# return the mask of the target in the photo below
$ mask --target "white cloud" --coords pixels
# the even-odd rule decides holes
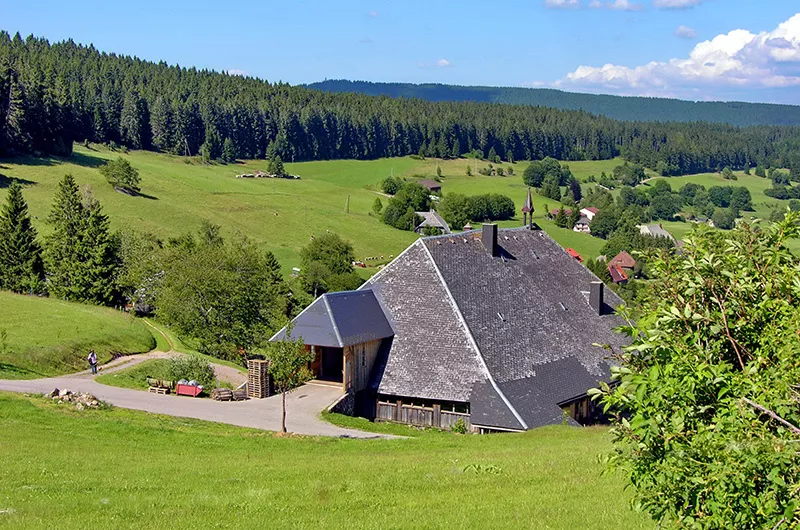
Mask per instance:
[[[688,39],[692,39],[696,38],[696,34],[695,30],[691,28],[684,25],[680,25],[674,32],[674,35],[680,38]]]
[[[642,9],[642,5],[637,3],[632,2],[628,0],[614,0],[611,2],[607,2],[606,7],[613,10],[634,11]]]
[[[705,0],[653,0],[653,6],[662,9],[687,9],[701,4]]]
[[[419,67],[424,69],[441,68],[448,68],[452,66],[452,64],[448,59],[443,58],[431,63],[419,63]]]
[[[371,11],[367,14],[372,18],[377,18],[379,15],[380,14],[376,11]]]
[[[641,4],[627,0],[614,0],[610,1],[590,0],[588,7],[594,9],[605,9],[625,11],[637,11],[643,8]]]
[[[579,0],[544,0],[544,3],[547,8],[551,8],[562,9],[567,8],[567,9],[580,7]]]
[[[640,66],[632,67],[610,64],[599,67],[591,66],[581,66],[554,84],[558,87],[581,87],[591,89],[603,88],[619,91],[634,90],[640,93],[654,93],[670,91],[677,89],[690,90],[705,86],[749,87],[779,87],[800,86],[800,12],[770,31],[754,34],[747,30],[737,29],[697,44],[687,58],[675,58],[665,62],[655,61]]]
[[[226,70],[227,75],[242,76],[248,76],[249,74],[247,71],[233,68],[234,69],[230,69]]]

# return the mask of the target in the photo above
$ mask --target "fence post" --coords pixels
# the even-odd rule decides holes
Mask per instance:
[[[395,421],[399,422],[401,421],[402,413],[401,415],[402,409],[402,400],[398,399],[396,403],[395,414]]]
[[[439,428],[441,428],[441,405],[439,404],[434,404],[433,407],[433,426]]]

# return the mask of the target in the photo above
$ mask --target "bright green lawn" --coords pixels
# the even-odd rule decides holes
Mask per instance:
[[[0,378],[12,379],[51,376],[87,369],[86,357],[90,349],[94,348],[100,363],[108,362],[113,352],[130,354],[149,351],[156,346],[156,342],[149,330],[142,322],[113,309],[65,302],[60,300],[19,295],[0,290],[0,333],[3,329],[6,333],[5,346],[0,339]]]
[[[422,528],[564,528],[623,529],[654,528],[646,518],[630,510],[620,477],[602,477],[598,455],[611,448],[606,429],[550,427],[519,435],[461,436],[433,433],[414,438],[389,440],[277,437],[268,433],[222,425],[115,409],[77,412],[52,403],[0,393],[0,525],[12,528]]]
[[[380,182],[389,175],[433,178],[438,164],[443,168],[443,192],[458,192],[471,195],[490,192],[506,194],[514,200],[519,211],[524,201],[526,189],[520,177],[527,163],[514,164],[516,175],[508,177],[465,176],[465,169],[473,160],[416,160],[409,157],[363,161],[321,161],[290,164],[288,170],[301,176],[301,180],[265,179],[235,179],[236,174],[265,168],[267,162],[257,161],[228,165],[203,166],[193,159],[142,151],[122,155],[99,146],[89,149],[77,144],[70,159],[25,157],[0,161],[0,173],[26,182],[24,193],[40,233],[45,234],[50,230],[45,222],[58,182],[65,173],[72,173],[80,185],[88,184],[109,215],[113,228],[131,227],[153,233],[162,238],[173,237],[198,228],[203,219],[222,225],[228,235],[234,230],[244,233],[275,253],[286,273],[299,264],[298,250],[308,243],[311,236],[329,230],[340,234],[353,243],[358,258],[385,256],[383,262],[398,254],[417,238],[415,234],[390,228],[372,214],[372,205],[380,190]],[[145,197],[133,197],[114,191],[105,181],[96,166],[116,156],[124,156],[139,170]],[[570,162],[570,168],[579,178],[613,169],[622,159],[606,161]],[[570,242],[579,252],[593,254],[593,242],[589,236],[580,236],[578,241]],[[542,200],[536,195],[536,217],[544,217],[544,202],[555,208],[555,202]],[[503,226],[520,226],[522,221],[511,221]],[[375,268],[358,271],[368,276]],[[344,212],[349,195],[349,213]],[[0,201],[6,193],[0,188]],[[479,167],[488,163],[478,162]]]
[[[100,383],[112,386],[141,390],[147,390],[149,386],[146,381],[146,377],[169,380],[170,376],[170,361],[166,359],[150,359],[129,368],[110,373],[102,374],[96,377],[95,380]]]

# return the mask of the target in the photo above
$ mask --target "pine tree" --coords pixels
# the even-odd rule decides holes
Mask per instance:
[[[555,218],[555,222],[556,226],[563,228],[567,228],[568,219],[565,211],[563,207],[560,207]]]
[[[50,294],[56,297],[69,300],[83,300],[84,284],[81,277],[84,266],[83,259],[85,253],[82,249],[83,241],[88,216],[82,204],[77,184],[72,176],[67,174],[59,184],[48,221],[52,224],[53,230],[46,240],[44,252],[45,268],[47,272],[47,287]]]
[[[267,172],[270,174],[282,177],[286,175],[286,172],[284,168],[283,163],[280,156],[276,156],[269,161]]]
[[[83,270],[84,275],[81,279],[84,286],[81,301],[109,305],[115,300],[115,284],[114,279],[117,266],[117,243],[110,233],[108,216],[104,215],[99,203],[91,197],[85,200],[84,208],[88,213],[81,248],[86,252]]]
[[[13,148],[22,151],[30,150],[32,146],[32,140],[30,132],[30,126],[28,122],[26,105],[24,91],[16,75],[12,72],[10,79],[10,86],[9,93],[8,108],[5,114],[5,132],[7,139],[7,144]]]
[[[21,186],[14,182],[9,188],[6,203],[0,214],[0,288],[18,292],[36,293],[42,291],[44,274],[40,246],[36,239],[36,229],[32,227],[27,205],[23,197]]]
[[[122,108],[120,121],[121,135],[121,139],[123,143],[134,149],[145,149],[149,147],[149,136],[150,126],[146,103],[137,90],[130,90],[126,96]]]
[[[236,161],[236,149],[234,144],[230,137],[226,137],[222,149],[222,153],[221,158],[226,162],[230,163]]]
[[[376,198],[373,204],[372,210],[376,215],[380,215],[381,212],[383,208],[383,206],[382,202],[379,197],[376,197]]]
[[[100,205],[87,190],[83,199],[72,175],[66,175],[59,185],[48,221],[53,225],[53,233],[47,238],[44,255],[47,274],[48,289],[53,296],[70,300],[101,304],[111,304],[116,296],[114,278],[117,266],[117,242],[110,234],[108,218],[103,214]]]
[[[568,189],[575,203],[579,203],[582,199],[582,192],[580,182],[575,177],[571,177],[568,182]]]

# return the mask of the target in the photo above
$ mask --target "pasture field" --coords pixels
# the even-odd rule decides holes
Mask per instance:
[[[358,259],[383,256],[384,260],[366,262],[373,265],[389,261],[417,238],[415,234],[386,226],[371,212],[376,196],[385,203],[389,200],[380,194],[380,182],[390,175],[412,178],[434,178],[437,164],[442,168],[444,193],[455,192],[471,195],[490,192],[506,194],[515,201],[517,211],[523,206],[526,190],[521,176],[527,163],[514,164],[515,175],[505,177],[465,176],[466,167],[474,160],[417,160],[410,157],[362,161],[344,160],[286,163],[287,170],[302,179],[237,179],[234,175],[266,169],[267,161],[249,161],[226,165],[217,164],[203,165],[196,159],[142,151],[118,153],[101,146],[86,147],[76,144],[74,154],[66,159],[24,157],[0,160],[0,201],[5,199],[4,189],[13,178],[21,182],[37,228],[42,236],[50,231],[46,220],[59,180],[70,172],[80,185],[88,185],[104,207],[114,229],[130,227],[167,239],[198,229],[203,219],[219,224],[225,233],[242,232],[275,253],[287,275],[300,262],[298,252],[313,235],[329,230],[338,233],[353,243]],[[126,158],[140,171],[142,196],[134,197],[114,191],[99,172],[98,166],[118,156]],[[547,223],[541,224],[558,241],[588,255],[594,254],[597,246],[590,236],[566,234]],[[570,162],[571,170],[581,179],[604,170],[611,171],[621,159],[606,161]],[[534,195],[537,220],[544,218],[544,204],[555,206],[554,202]],[[502,226],[521,226],[521,220],[506,221]],[[358,271],[367,278],[376,268]],[[478,168],[489,164],[478,160]]]
[[[156,347],[156,341],[147,327],[140,321],[113,309],[67,302],[61,300],[26,296],[0,291],[0,312],[3,316],[0,322],[0,379],[22,379],[52,376],[88,369],[86,358],[90,349],[94,349],[101,364],[109,360],[113,352],[125,354],[146,352]]]
[[[553,528],[635,529],[655,527],[644,515],[631,511],[621,476],[604,474],[597,456],[610,450],[610,436],[605,428],[546,427],[522,434],[467,436],[425,431],[416,437],[390,440],[363,440],[286,436],[181,418],[172,418],[121,409],[77,411],[40,399],[0,393],[0,526],[19,529],[48,527],[57,522],[59,528],[265,528]]]

